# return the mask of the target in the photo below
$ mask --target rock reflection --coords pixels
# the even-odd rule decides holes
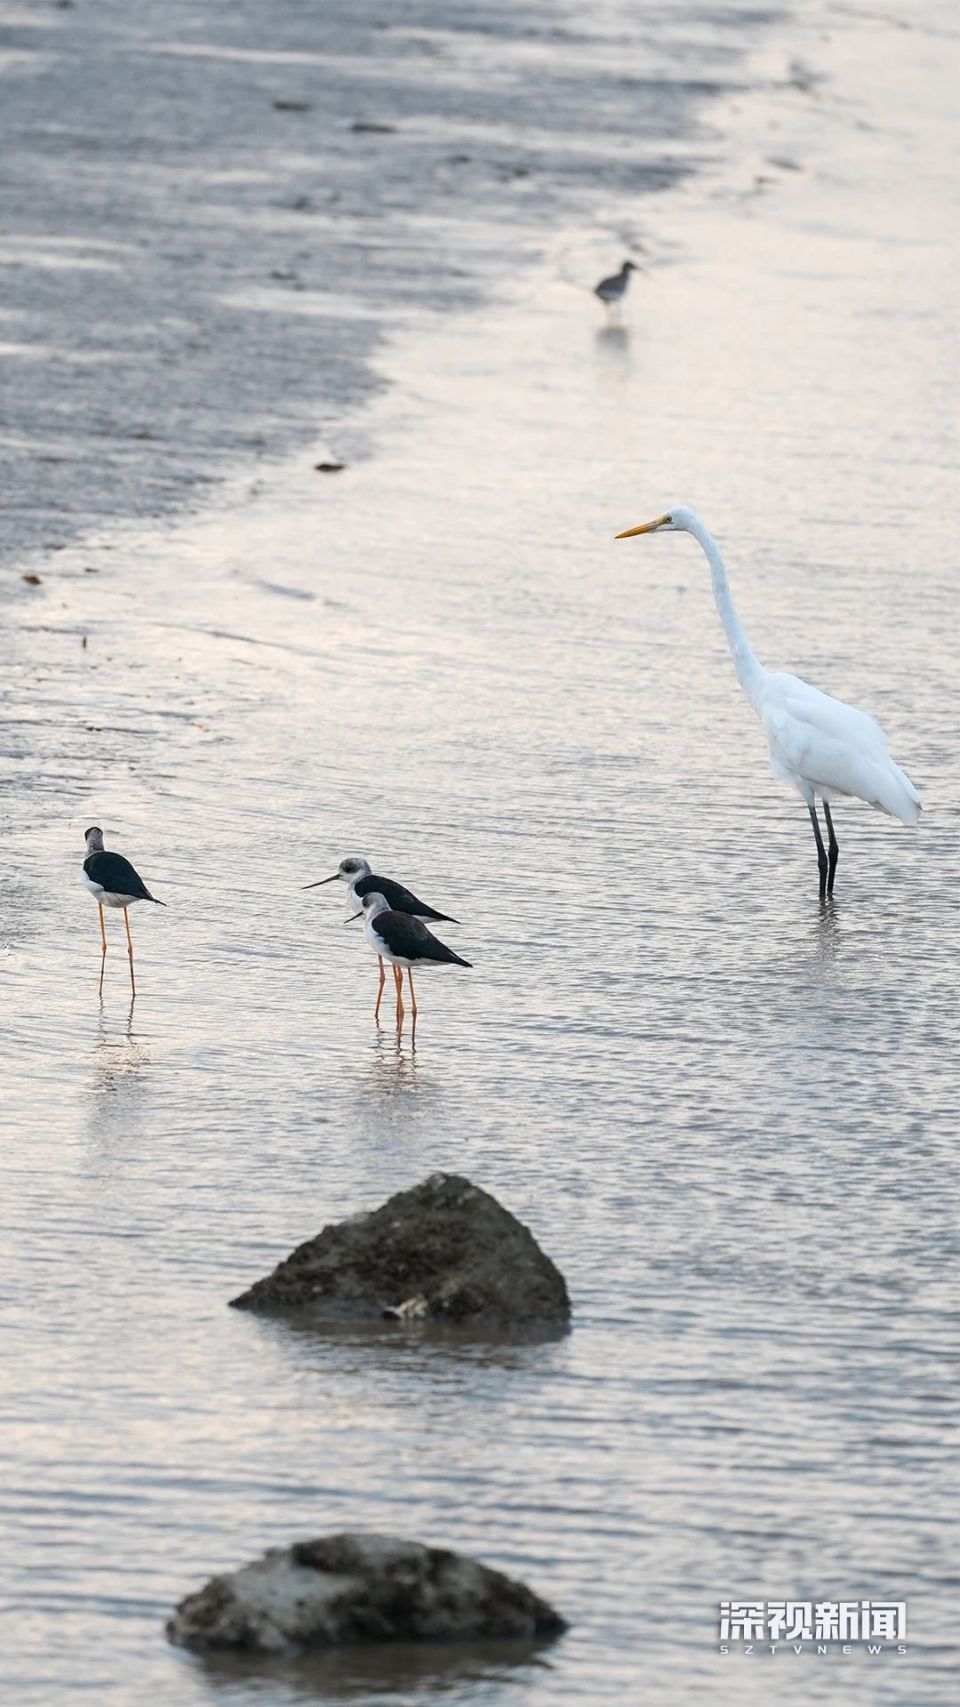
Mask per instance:
[[[436,1696],[449,1696],[455,1685],[459,1703],[470,1698],[474,1686],[489,1701],[498,1684],[522,1682],[522,1671],[543,1671],[546,1651],[554,1642],[542,1639],[534,1642],[512,1640],[455,1643],[386,1643],[338,1649],[284,1660],[251,1662],[238,1656],[209,1654],[192,1659],[218,1697],[236,1703],[268,1703],[274,1707],[303,1702],[332,1703],[397,1699],[401,1691],[406,1699],[428,1700]]]
[[[568,1325],[544,1325],[512,1332],[453,1326],[435,1322],[401,1322],[386,1316],[379,1320],[323,1318],[303,1309],[254,1318],[259,1327],[281,1342],[297,1339],[300,1357],[308,1359],[301,1367],[314,1367],[329,1375],[330,1359],[340,1354],[353,1371],[371,1360],[379,1362],[384,1355],[403,1354],[405,1374],[424,1378],[440,1362],[461,1363],[474,1369],[517,1372],[542,1365],[545,1352],[552,1362],[554,1349],[569,1337]]]

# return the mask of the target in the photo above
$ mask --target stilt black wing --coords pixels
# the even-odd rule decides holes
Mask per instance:
[[[83,868],[89,878],[107,892],[139,899],[154,899],[131,863],[119,853],[104,851],[89,856],[84,862]]]
[[[428,906],[403,885],[384,877],[371,874],[359,880],[355,886],[355,891],[361,899],[368,893],[383,893],[391,910],[400,913],[430,919],[436,922],[459,922],[453,918]]]
[[[415,962],[429,960],[466,966],[470,964],[437,939],[418,918],[399,911],[389,911],[379,914],[374,922],[374,927],[393,954]]]

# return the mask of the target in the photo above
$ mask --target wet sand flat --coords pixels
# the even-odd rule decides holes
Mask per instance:
[[[234,0],[99,0],[97,5],[0,5],[4,186],[0,211],[2,413],[0,420],[6,559],[53,546],[117,516],[158,517],[206,499],[217,477],[324,434],[343,456],[361,448],[354,410],[377,386],[369,362],[385,335],[419,314],[453,311],[479,299],[576,209],[607,213],[613,259],[630,229],[629,197],[676,182],[712,145],[700,116],[741,74],[743,54],[776,14],[737,2],[715,17],[687,0],[649,6],[485,2],[444,8],[429,0],[372,11],[349,0]]]
[[[459,312],[417,313],[372,352],[370,400],[348,426],[363,459],[326,480],[314,446],[255,473],[245,464],[200,515],[148,525],[121,519],[41,562],[42,586],[16,588],[7,690],[2,1191],[7,1283],[2,1503],[11,1539],[0,1578],[18,1621],[1,1663],[11,1697],[34,1707],[91,1695],[113,1707],[148,1692],[158,1707],[448,1700],[462,1707],[716,1702],[797,1707],[945,1707],[953,1700],[951,1487],[945,1443],[957,1346],[951,1308],[958,771],[953,713],[955,286],[947,161],[957,44],[947,13],[932,2],[908,30],[865,9],[764,28],[735,93],[710,108],[713,159],[663,194],[609,203],[649,253],[620,327],[607,327],[587,288],[609,259],[609,225],[593,205],[558,219],[539,260]],[[573,1626],[550,1652],[366,1653],[268,1673],[202,1664],[163,1646],[162,1619],[186,1590],[276,1543],[355,1526],[392,1530],[471,1552],[542,1591]],[[569,1280],[574,1331],[554,1345],[441,1344],[385,1331],[321,1334],[228,1311],[226,1302],[304,1238],[438,1169],[468,1173],[527,1223]],[[807,815],[768,775],[762,739],[734,681],[698,549],[686,539],[611,540],[678,499],[696,502],[727,550],[733,589],[758,654],[878,713],[926,805],[916,834],[853,805],[837,812],[842,854],[836,908],[821,913]],[[364,851],[464,922],[449,939],[476,969],[422,980],[417,1049],[372,1025],[377,966],[329,890],[299,891],[349,851]],[[716,1607],[726,1597],[907,1599],[908,1655],[720,1657]],[[113,930],[102,1006],[96,913],[77,882],[81,829],[101,821],[169,906],[133,916],[142,994],[131,1008],[120,934]]]

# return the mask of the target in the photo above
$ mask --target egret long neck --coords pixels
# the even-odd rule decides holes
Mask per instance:
[[[723,560],[718,547],[703,523],[697,519],[690,529],[701,545],[710,564],[714,597],[719,616],[724,628],[739,681],[752,703],[756,705],[767,673],[757,658],[747,638],[733,601]]]

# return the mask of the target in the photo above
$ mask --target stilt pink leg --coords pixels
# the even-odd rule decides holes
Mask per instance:
[[[124,913],[128,946],[128,954],[129,960],[131,985],[133,996],[136,996],[136,989],[134,975],[132,938],[130,933],[129,916],[128,910],[125,906]]]
[[[101,932],[102,946],[101,968],[100,972],[99,993],[102,997],[105,967],[105,958],[107,951],[107,942],[105,930],[105,925],[104,912],[102,903],[98,903],[99,916]]]

